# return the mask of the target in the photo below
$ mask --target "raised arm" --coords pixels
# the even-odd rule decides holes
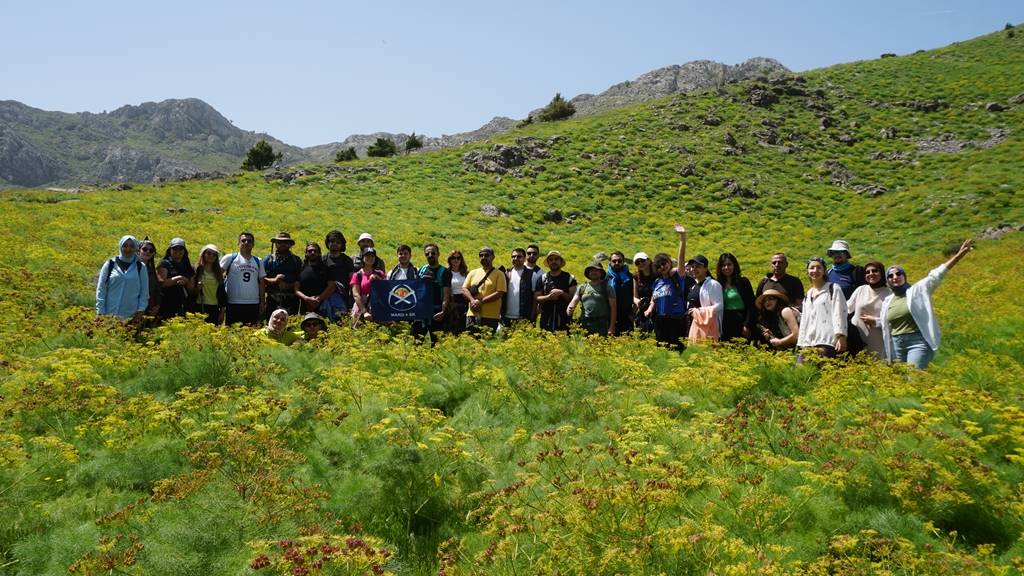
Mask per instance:
[[[947,270],[952,268],[954,266],[969,252],[973,249],[973,239],[967,239],[962,244],[958,251],[945,263]]]
[[[677,265],[677,272],[680,277],[685,277],[686,249],[686,236],[687,232],[685,227],[681,224],[676,223],[674,227],[675,232],[679,234],[678,256]]]

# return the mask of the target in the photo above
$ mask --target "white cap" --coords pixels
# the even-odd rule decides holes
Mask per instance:
[[[647,253],[640,251],[642,252],[637,252],[632,259],[634,263],[638,260],[650,260],[649,255],[648,257]]]
[[[834,241],[831,246],[827,251],[827,255],[831,256],[834,252],[846,252],[849,256],[850,252],[848,243],[844,240],[839,239]]]
[[[374,241],[372,235],[368,233],[364,232],[364,233],[360,234],[357,240],[357,243],[362,241],[365,240]]]

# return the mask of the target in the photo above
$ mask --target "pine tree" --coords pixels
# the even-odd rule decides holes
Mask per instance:
[[[335,156],[335,162],[339,163],[353,160],[357,160],[358,156],[354,147],[350,147],[343,150],[338,151]]]
[[[270,166],[276,161],[281,159],[283,155],[281,152],[275,153],[271,145],[264,140],[260,140],[247,151],[247,155],[241,166],[242,170],[259,170]]]
[[[574,115],[576,111],[574,105],[561,97],[560,93],[556,93],[554,97],[546,107],[542,109],[538,116],[539,121],[547,122],[560,120]]]
[[[414,131],[406,141],[405,146],[405,150],[407,153],[413,150],[417,149],[421,149],[423,146],[422,137],[416,135]]]
[[[381,138],[377,138],[376,142],[367,148],[367,155],[370,157],[386,157],[395,155],[397,152],[397,148],[395,144],[391,139]]]

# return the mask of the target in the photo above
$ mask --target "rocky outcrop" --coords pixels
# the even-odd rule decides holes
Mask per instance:
[[[729,65],[706,60],[694,61],[679,65],[670,66],[650,71],[633,80],[614,85],[600,94],[581,94],[569,100],[576,107],[576,116],[584,116],[631,104],[665,96],[724,85],[729,83],[761,77],[769,77],[789,73],[788,69],[775,59],[758,57],[736,65]],[[531,113],[535,118],[540,109]]]
[[[344,141],[311,147],[304,150],[313,161],[332,161],[338,151],[353,147],[359,157],[366,157],[366,149],[380,138],[390,139],[395,142],[399,150],[403,150],[410,135],[403,133],[396,133],[377,132],[379,133],[350,135]],[[419,136],[422,140],[423,146],[420,150],[425,151],[457,146],[489,138],[508,131],[515,127],[518,122],[510,118],[502,117],[495,117],[485,125],[473,131],[437,137],[425,136]]]
[[[0,123],[0,179],[15,184],[25,186],[39,186],[59,180],[66,172],[66,168],[58,161],[46,155],[39,150],[30,142],[15,132],[11,127]]]
[[[41,186],[57,183],[151,182],[191,178],[205,174],[234,172],[238,169],[247,150],[260,139],[265,139],[278,151],[282,152],[284,164],[310,159],[302,149],[287,145],[267,135],[238,129],[212,107],[198,99],[151,101],[137,106],[125,106],[108,113],[68,113],[39,110],[14,101],[0,101],[0,179],[8,184],[22,186]]]
[[[547,158],[549,154],[549,148],[561,140],[561,136],[556,135],[545,140],[529,137],[518,138],[515,145],[496,144],[492,146],[489,152],[476,150],[465,153],[462,160],[464,170],[498,174],[509,174],[513,176],[523,176],[524,172],[520,170],[529,160]]]

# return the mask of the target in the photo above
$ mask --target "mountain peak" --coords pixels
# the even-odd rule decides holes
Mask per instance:
[[[145,123],[164,137],[183,138],[191,138],[214,135],[220,138],[228,138],[238,130],[219,112],[201,99],[193,98],[169,99],[158,102],[147,102],[137,105],[129,105],[123,106],[109,113],[110,117],[133,123]]]

